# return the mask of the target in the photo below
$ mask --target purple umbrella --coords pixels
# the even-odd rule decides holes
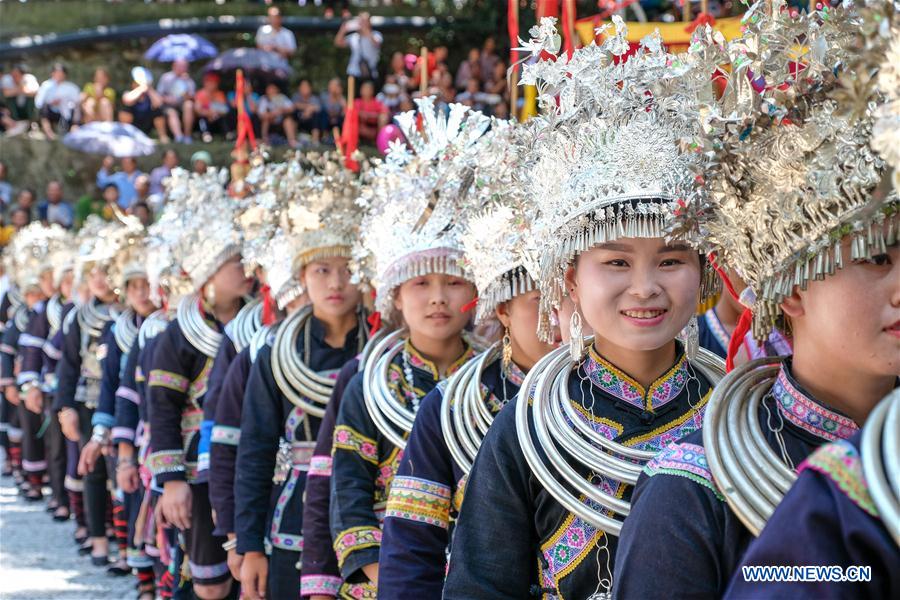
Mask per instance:
[[[117,157],[130,157],[151,155],[155,150],[155,142],[137,128],[130,124],[119,122],[91,122],[65,135],[62,142],[65,146],[78,151],[95,154],[110,155]]]
[[[275,53],[254,48],[242,47],[225,51],[207,64],[204,68],[204,73],[208,72],[229,73],[241,68],[246,76],[259,76],[283,80],[289,79],[293,71],[287,60]]]
[[[201,36],[190,34],[170,34],[156,41],[144,54],[145,59],[161,62],[172,62],[178,59],[192,61],[212,58],[218,55],[217,47]]]

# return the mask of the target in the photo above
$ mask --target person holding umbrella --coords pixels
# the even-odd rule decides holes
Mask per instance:
[[[131,72],[132,78],[132,88],[123,94],[122,99],[123,106],[118,115],[118,120],[123,123],[132,124],[143,132],[148,133],[152,127],[156,130],[159,141],[163,144],[168,144],[170,140],[166,129],[165,118],[162,111],[163,99],[152,86],[153,80],[152,72],[143,67],[134,67]]]

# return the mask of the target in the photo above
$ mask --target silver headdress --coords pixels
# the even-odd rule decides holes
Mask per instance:
[[[534,125],[530,162],[521,183],[537,206],[538,218],[533,227],[542,247],[540,282],[542,292],[540,333],[547,335],[550,310],[559,303],[564,289],[564,274],[574,257],[595,245],[623,237],[661,237],[677,205],[703,193],[696,176],[702,168],[702,156],[691,146],[700,129],[695,99],[707,88],[711,90],[709,72],[696,73],[677,57],[665,52],[658,31],[644,39],[638,49],[625,60],[630,49],[623,20],[614,16],[615,33],[607,32],[603,44],[581,48],[568,59],[563,53],[554,60],[541,60],[523,67],[522,83],[537,85],[542,113]],[[542,51],[558,51],[553,18],[545,18],[531,32],[534,39],[525,46],[538,58]]]
[[[376,309],[390,322],[394,289],[409,279],[429,273],[440,273],[471,278],[459,263],[461,256],[461,213],[466,203],[465,195],[471,185],[473,169],[465,167],[473,145],[490,125],[490,119],[462,105],[451,104],[448,115],[434,109],[433,98],[417,99],[422,129],[417,128],[417,113],[412,110],[395,118],[411,148],[400,142],[394,142],[385,161],[374,169],[362,191],[358,204],[366,211],[359,241],[353,252],[358,268],[362,265],[369,269],[376,292]]]
[[[865,36],[861,12],[849,5],[791,18],[782,0],[774,1],[768,13],[760,2],[745,15],[746,34],[728,45],[695,35],[695,44],[729,64],[724,99],[705,105],[706,146],[715,163],[708,176],[710,193],[681,210],[673,234],[716,253],[746,281],[755,298],[749,298],[754,313],[753,335],[763,340],[781,316],[780,303],[796,287],[833,273],[846,259],[855,260],[880,253],[897,239],[897,193],[875,193],[885,174],[885,161],[871,149],[874,118],[885,100],[875,84],[873,59],[885,56],[875,52],[878,36]],[[841,239],[852,234],[850,257],[842,256]]]
[[[876,112],[876,121],[873,127],[872,146],[888,164],[892,168],[893,184],[894,190],[900,190],[900,25],[895,17],[893,24],[889,19],[882,19],[879,29],[891,26],[890,39],[886,41],[885,59],[880,67],[877,83],[879,89],[888,99]]]
[[[468,193],[482,210],[467,219],[461,239],[464,250],[462,262],[465,269],[472,274],[478,293],[476,320],[482,322],[490,318],[498,305],[524,293],[537,289],[538,264],[529,233],[529,222],[536,217],[534,205],[522,191],[515,176],[529,147],[523,143],[523,127],[513,123],[495,120],[490,131],[480,139],[474,157],[473,185]]]
[[[242,237],[234,219],[238,206],[238,201],[228,196],[225,187],[226,170],[211,169],[205,174],[190,174],[181,169],[175,169],[171,175],[166,203],[172,202],[180,209],[176,217],[180,218],[179,237],[171,249],[173,259],[189,277],[195,291],[199,290],[229,258],[240,254],[242,247]]]
[[[5,253],[5,267],[20,292],[24,293],[28,289],[39,285],[41,274],[54,268],[51,259],[55,252],[71,245],[72,237],[65,229],[55,224],[48,226],[35,222],[21,229],[14,237]]]

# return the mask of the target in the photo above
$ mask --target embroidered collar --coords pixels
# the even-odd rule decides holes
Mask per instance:
[[[813,435],[828,441],[834,441],[851,437],[858,429],[857,425],[849,418],[834,410],[827,408],[813,399],[800,386],[793,378],[789,370],[789,361],[784,361],[771,391],[781,415],[791,423]]]
[[[405,350],[409,357],[410,366],[429,373],[435,382],[442,379],[436,364],[432,361],[424,357],[412,344],[408,337],[405,342]],[[450,376],[475,355],[475,351],[467,341],[463,340],[464,346],[464,350],[460,357],[453,362],[448,368],[445,377]]]
[[[585,372],[593,384],[605,392],[641,410],[655,411],[678,396],[688,381],[687,361],[683,352],[679,349],[679,356],[674,366],[652,383],[648,390],[631,377],[616,367],[597,353],[592,345],[583,366]]]
[[[310,334],[313,340],[321,347],[346,351],[350,350],[358,345],[358,338],[359,326],[358,324],[346,334],[343,347],[333,347],[328,344],[325,339],[327,333],[324,323],[314,315],[310,315]],[[298,345],[302,343],[302,336],[298,336]]]
[[[713,307],[706,311],[703,317],[707,326],[712,333],[720,347],[727,352],[731,337],[726,330]]]
[[[521,388],[522,384],[524,381],[526,374],[515,363],[511,361],[510,367],[506,375],[506,379],[511,383]]]

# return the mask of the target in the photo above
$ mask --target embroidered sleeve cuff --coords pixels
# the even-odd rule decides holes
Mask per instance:
[[[141,398],[137,391],[123,385],[117,389],[115,394],[117,398],[121,398],[129,401],[137,405],[141,405]]]
[[[16,383],[21,386],[27,383],[39,380],[40,377],[38,372],[32,371],[23,371],[19,373],[16,379]]]
[[[115,424],[115,420],[114,416],[106,413],[95,411],[91,419],[91,426],[102,426],[111,429]]]
[[[45,355],[52,360],[60,360],[62,356],[62,351],[49,342],[47,342],[41,347]]]
[[[332,474],[332,458],[329,456],[316,455],[311,458],[309,470],[307,476],[310,477],[314,476],[325,477],[330,477]]]
[[[387,504],[386,517],[392,517],[447,529],[449,525],[449,518],[451,499],[451,490],[449,486],[424,479],[412,477],[395,477],[392,484]]]
[[[135,438],[135,430],[130,428],[118,426],[120,427],[113,427],[111,434],[113,443],[117,444],[121,442],[133,442]]]
[[[236,427],[225,426],[221,425],[214,425],[212,429],[211,438],[211,443],[214,443],[226,445],[237,446],[240,440],[240,429]]]
[[[148,383],[149,387],[161,387],[182,393],[186,393],[190,384],[189,380],[185,377],[179,374],[168,371],[156,369],[151,371],[149,376]]]
[[[368,564],[377,563],[382,537],[382,532],[379,527],[367,526],[349,528],[339,533],[333,543],[339,566],[342,572],[346,575],[351,574]]]
[[[46,340],[26,333],[22,333],[19,337],[18,344],[19,342],[20,347],[25,347],[42,348],[46,341]]]
[[[815,471],[834,483],[850,500],[864,511],[876,518],[880,518],[878,510],[871,496],[865,480],[860,454],[852,444],[843,440],[840,442],[827,444],[819,448],[800,465],[798,473],[808,470]]]
[[[718,489],[713,480],[707,461],[704,448],[700,445],[681,443],[673,443],[665,448],[645,465],[644,472],[650,477],[661,474],[671,475],[683,477],[709,489],[720,501],[724,501],[724,497]]]
[[[340,425],[335,428],[334,435],[334,450],[345,450],[357,454],[360,458],[377,466],[378,464],[378,457],[377,444],[374,440],[363,435],[352,428],[345,425]]]
[[[307,597],[315,595],[323,595],[332,597],[336,597],[342,582],[340,577],[321,575],[306,575],[301,577],[301,597]]]
[[[3,353],[11,355],[15,355],[16,353],[16,348],[8,344],[0,344],[0,353]]]
[[[183,453],[181,450],[171,450],[155,452],[149,455],[146,460],[146,466],[154,476],[157,482],[161,485],[168,481],[181,480],[185,480],[186,476]]]

